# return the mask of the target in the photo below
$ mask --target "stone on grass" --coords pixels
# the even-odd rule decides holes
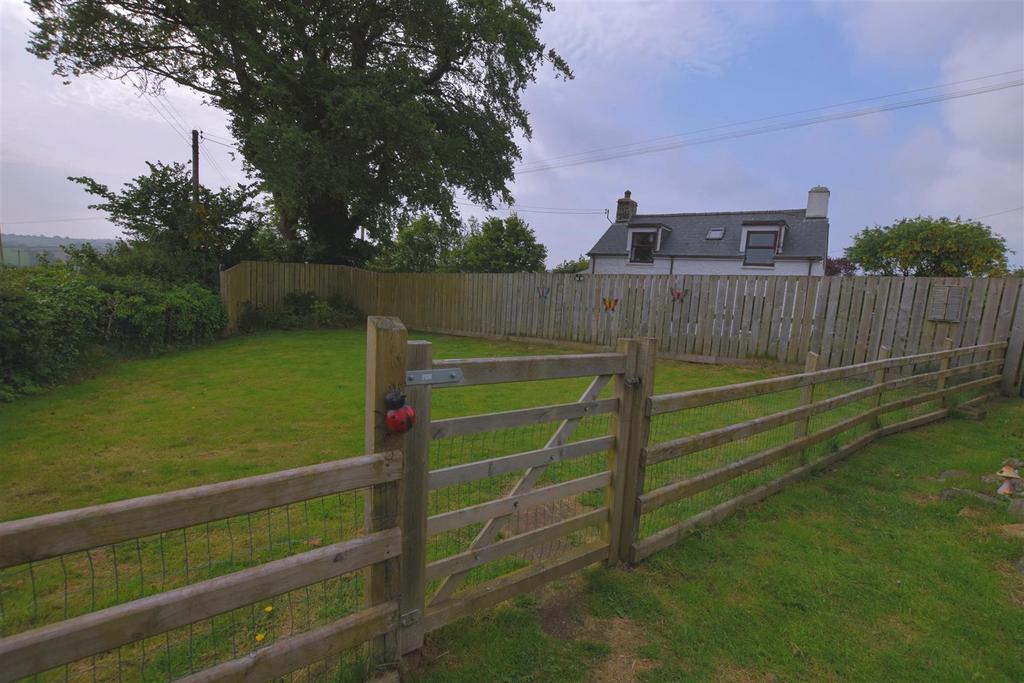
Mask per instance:
[[[938,480],[943,480],[956,479],[963,478],[969,476],[969,473],[963,470],[952,469],[941,472],[937,477]]]
[[[948,488],[941,491],[939,495],[940,500],[947,501],[955,500],[961,497],[968,497],[993,505],[1001,506],[1004,502],[998,498],[975,491],[961,488]]]

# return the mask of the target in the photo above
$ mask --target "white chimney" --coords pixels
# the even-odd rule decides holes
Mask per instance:
[[[617,201],[616,218],[616,222],[627,222],[636,214],[637,208],[637,202],[631,199],[631,191],[625,189],[624,196]]]
[[[828,188],[823,186],[815,186],[809,192],[805,217],[809,219],[813,218],[820,219],[827,218],[828,214],[828,207],[830,192]]]

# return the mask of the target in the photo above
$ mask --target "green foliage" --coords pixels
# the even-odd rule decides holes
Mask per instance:
[[[101,292],[80,275],[61,267],[39,267],[20,269],[0,267],[0,400],[10,400],[17,394],[30,393],[61,380],[73,370],[94,338],[96,330],[96,314],[102,300]]]
[[[400,228],[394,241],[384,245],[377,256],[368,263],[368,269],[386,272],[428,272],[447,271],[452,269],[454,261],[465,242],[465,236],[461,226],[437,220],[425,214]]]
[[[851,276],[856,274],[857,265],[849,259],[844,257],[826,257],[825,272],[825,276]]]
[[[281,310],[273,311],[252,306],[251,302],[245,302],[239,321],[240,331],[249,332],[264,329],[308,329],[349,327],[361,324],[366,318],[345,296],[337,295],[321,300],[315,292],[294,291],[284,295]]]
[[[563,273],[570,274],[583,272],[587,272],[590,268],[590,260],[586,255],[581,255],[576,259],[569,259],[561,262],[552,269],[552,273]]]
[[[119,240],[107,253],[101,253],[89,245],[65,248],[75,266],[86,270],[121,276],[137,275],[172,283],[198,282],[212,287],[217,284],[217,273],[221,267],[229,267],[242,260],[259,258],[264,252],[281,253],[286,249],[272,230],[268,209],[258,204],[255,186],[240,186],[213,191],[201,186],[198,206],[193,203],[190,175],[183,164],[146,163],[150,172],[132,179],[118,193],[88,177],[69,178],[103,201],[88,207],[107,212],[110,220],[127,235],[127,239]]]
[[[430,210],[451,220],[455,216],[454,193],[462,190],[471,200],[486,203],[496,196],[511,202],[508,186],[521,152],[514,138],[532,133],[520,96],[545,61],[551,63],[557,76],[572,77],[566,62],[537,38],[544,13],[554,8],[546,1],[368,3],[356,0],[328,0],[317,3],[214,3],[198,0],[138,2],[89,0],[30,0],[35,19],[28,50],[54,62],[54,73],[62,77],[98,74],[119,78],[133,73],[153,92],[167,79],[198,92],[226,111],[247,163],[274,196],[286,236],[301,226],[317,245],[316,260],[353,261],[353,236],[362,226],[373,239],[383,239],[406,208]]]
[[[454,269],[463,272],[507,273],[524,272],[543,272],[547,250],[545,246],[537,242],[535,233],[526,222],[515,214],[506,218],[490,217],[478,227],[472,226],[463,248],[455,258]]]
[[[934,277],[1003,276],[1007,274],[1007,249],[1005,239],[993,233],[989,227],[977,221],[919,216],[911,219],[901,219],[892,225],[866,228],[853,237],[853,245],[845,249],[845,256],[868,274]]]
[[[169,284],[136,276],[122,276],[82,272],[57,263],[21,269],[0,268],[0,400],[6,400],[58,383],[84,366],[87,348],[97,344],[121,351],[150,352],[209,341],[225,326],[226,317],[218,295],[195,283]]]
[[[189,345],[210,341],[226,325],[226,315],[218,296],[209,290],[195,283],[169,285],[136,276],[104,276],[96,278],[96,284],[106,295],[98,317],[98,328],[102,342],[125,351],[156,351],[171,347]]]

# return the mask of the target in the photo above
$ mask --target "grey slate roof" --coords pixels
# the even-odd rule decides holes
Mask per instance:
[[[627,251],[627,229],[659,224],[671,229],[662,236],[661,247],[655,256],[716,257],[739,258],[742,229],[745,221],[784,221],[787,227],[782,249],[777,258],[824,258],[827,252],[828,219],[805,219],[806,209],[742,212],[653,214],[637,214],[629,221],[612,224],[587,255],[625,255]],[[726,228],[722,240],[707,240],[706,235],[711,228]]]

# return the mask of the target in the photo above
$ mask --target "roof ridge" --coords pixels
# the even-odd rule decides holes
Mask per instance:
[[[799,208],[795,209],[748,210],[740,211],[697,212],[662,213],[652,214],[635,214],[630,220],[630,222],[638,218],[648,218],[664,216],[700,216],[723,215],[756,214],[789,213],[806,213],[806,208]]]

